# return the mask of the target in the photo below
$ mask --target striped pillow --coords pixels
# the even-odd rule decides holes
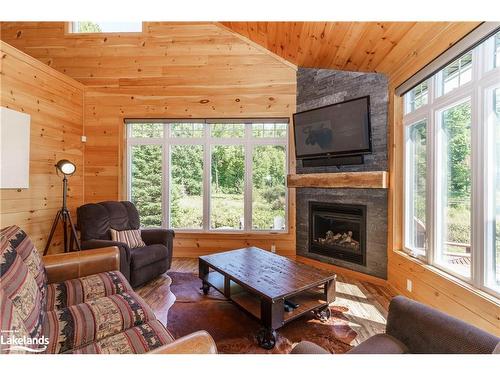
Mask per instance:
[[[119,231],[110,228],[112,241],[116,241],[126,243],[131,249],[134,248],[142,247],[146,246],[141,237],[141,233],[140,229]]]

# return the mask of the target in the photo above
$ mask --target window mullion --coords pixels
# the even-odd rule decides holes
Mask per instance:
[[[428,211],[430,222],[429,241],[428,262],[430,264],[435,264],[435,256],[437,249],[437,241],[439,233],[438,218],[438,202],[439,198],[438,193],[438,170],[439,156],[438,143],[439,131],[438,127],[439,123],[437,120],[437,112],[432,106],[429,115],[429,132],[430,142],[429,153],[428,169],[430,177],[429,185],[430,185],[429,193],[430,197]]]
[[[162,209],[163,213],[162,218],[162,227],[166,228],[170,227],[170,185],[170,150],[169,139],[170,141],[169,133],[168,124],[163,124],[164,127],[162,143],[162,171],[163,175],[162,182]]]
[[[436,134],[435,117],[436,115],[433,107],[436,95],[436,87],[438,83],[438,77],[434,76],[429,81],[429,106],[427,114],[427,183],[426,187],[427,191],[426,198],[427,198],[426,217],[428,221],[429,230],[426,231],[427,236],[426,243],[427,248],[426,255],[427,263],[432,264],[434,260],[436,229],[435,221],[436,193],[436,173],[435,169],[436,157]]]
[[[202,227],[204,231],[208,231],[210,228],[210,212],[211,178],[211,156],[212,148],[209,125],[205,123],[204,130],[204,140],[203,153],[204,157],[203,170],[203,220]]]
[[[480,276],[480,270],[476,267],[480,266],[480,251],[484,242],[480,231],[482,230],[482,213],[483,211],[480,200],[484,197],[481,191],[481,161],[479,157],[480,143],[479,115],[477,105],[478,105],[477,88],[471,97],[471,198],[471,255],[471,283],[477,287],[479,284],[478,279]]]
[[[252,175],[252,166],[254,147],[252,143],[252,128],[251,124],[245,124],[245,139],[244,144],[245,166],[244,196],[244,230],[248,231],[252,230],[252,186],[253,182]]]

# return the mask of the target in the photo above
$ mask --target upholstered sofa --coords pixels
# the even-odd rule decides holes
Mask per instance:
[[[216,353],[216,346],[208,333],[199,331],[176,341],[163,324],[157,320],[152,310],[132,288],[124,276],[118,271],[120,254],[117,246],[85,251],[52,255],[41,258],[29,237],[17,225],[1,229],[0,279],[0,353],[38,352],[45,353],[176,353]]]
[[[125,201],[118,202],[114,201],[105,202],[85,204],[77,209],[77,221],[81,236],[81,243],[82,249],[92,249],[113,246],[117,246],[120,250],[120,270],[134,288],[160,275],[168,270],[171,264],[174,234],[173,230],[159,229],[141,229],[141,236],[146,246],[132,249],[125,243],[111,240],[110,228],[120,231],[140,228],[139,214],[136,208],[131,202]]]
[[[351,350],[347,354],[482,354],[500,354],[500,338],[430,307],[402,296],[392,298],[389,308],[386,329],[386,333],[374,335]],[[294,347],[291,354],[330,354],[326,350],[311,342],[303,341]]]

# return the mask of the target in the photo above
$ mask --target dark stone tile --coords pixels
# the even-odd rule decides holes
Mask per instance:
[[[315,259],[386,279],[387,275],[387,189],[324,189],[302,188],[297,190],[297,224],[297,253]],[[297,161],[297,173],[308,173],[387,170],[387,146],[388,132],[387,128],[388,114],[388,86],[387,77],[382,74],[370,73],[348,72],[320,69],[299,68],[297,72],[297,111],[302,111],[359,97],[370,95],[372,142],[373,153],[365,156],[365,164],[356,166],[326,167],[319,167],[311,168],[303,167],[301,162]],[[308,208],[309,201],[317,201],[333,203],[360,204],[367,206],[367,261],[365,266],[326,257],[308,252]]]

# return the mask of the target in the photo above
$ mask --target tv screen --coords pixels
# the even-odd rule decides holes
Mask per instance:
[[[365,154],[371,152],[370,111],[369,96],[367,96],[294,114],[294,130],[296,158],[309,158],[325,156],[356,155]]]

